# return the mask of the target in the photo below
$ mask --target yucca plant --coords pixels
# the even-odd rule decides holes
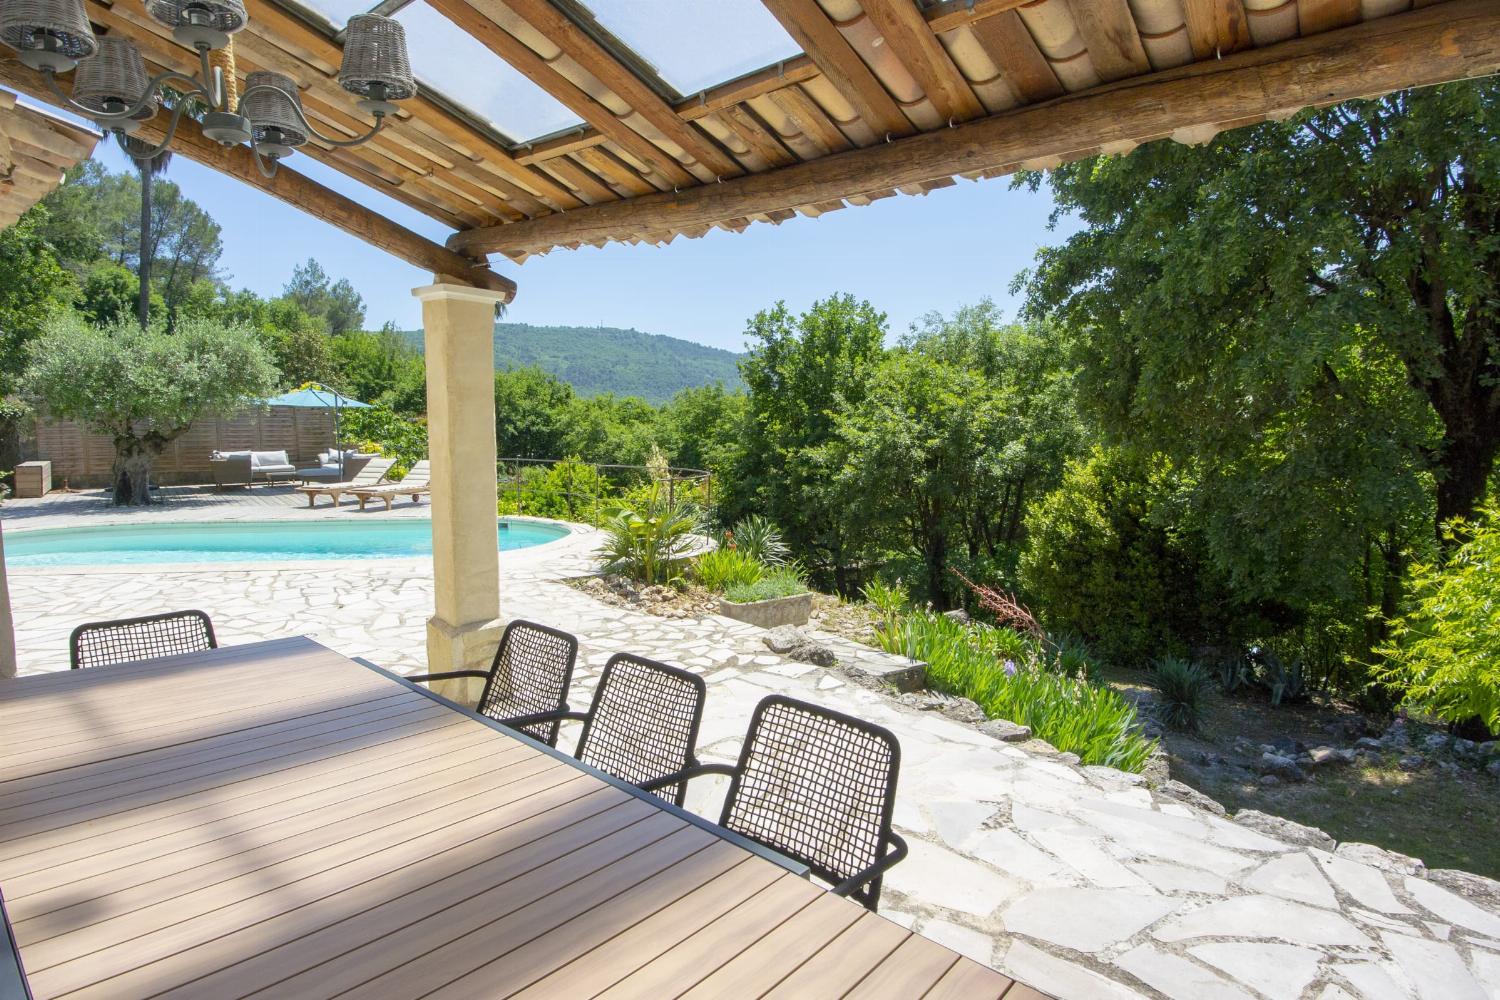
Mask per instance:
[[[659,502],[658,490],[653,489],[641,509],[622,506],[607,508],[601,527],[605,533],[605,541],[600,550],[604,571],[625,576],[643,583],[675,586],[682,583],[682,566],[691,548],[698,525],[694,517],[680,508],[673,509]]]
[[[1197,733],[1200,729],[1210,688],[1216,683],[1207,670],[1196,664],[1178,657],[1166,656],[1156,662],[1153,669],[1154,681],[1160,695],[1160,720],[1170,728]]]
[[[787,561],[790,551],[779,530],[766,518],[760,515],[750,515],[738,521],[726,535],[724,544],[747,555],[765,566],[781,566]]]

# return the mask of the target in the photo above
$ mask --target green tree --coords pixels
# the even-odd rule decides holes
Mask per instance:
[[[32,344],[24,382],[27,392],[54,417],[77,420],[93,430],[111,436],[116,452],[113,470],[115,504],[148,504],[150,470],[154,459],[201,415],[233,412],[248,400],[266,396],[274,390],[279,376],[259,334],[248,326],[227,326],[200,320],[184,320],[172,335],[157,328],[143,329],[128,319],[109,327],[91,327],[74,315],[56,318]]]
[[[1430,712],[1455,725],[1477,724],[1492,737],[1500,735],[1500,506],[1483,509],[1476,524],[1464,532],[1448,525],[1455,542],[1445,562],[1421,563],[1412,566],[1410,610],[1392,622],[1391,642],[1380,650],[1387,660],[1378,677],[1411,707]]]
[[[330,334],[337,335],[360,329],[364,323],[365,307],[362,298],[347,279],[332,280],[316,260],[309,258],[304,264],[295,266],[290,280],[283,290],[283,295],[312,315],[322,317]]]
[[[1320,521],[1308,535],[1359,559],[1369,536],[1399,532],[1415,485],[1429,495],[1427,529],[1471,514],[1483,497],[1500,443],[1500,138],[1500,82],[1483,79],[1352,102],[1225,134],[1204,148],[1157,141],[1125,157],[1093,159],[1063,166],[1048,176],[1060,213],[1077,215],[1084,228],[1060,246],[1043,251],[1029,293],[1033,312],[1061,317],[1085,343],[1082,396],[1096,404],[1108,425],[1155,449],[1224,469],[1273,438],[1266,455],[1304,479],[1340,482],[1346,529],[1329,522],[1311,496],[1284,480],[1243,499],[1270,503],[1276,515],[1237,519],[1246,529],[1218,552],[1258,550],[1253,534],[1262,524]],[[1294,454],[1312,441],[1311,457]]]
[[[885,351],[886,317],[869,304],[843,294],[815,303],[809,311],[795,318],[782,302],[750,319],[746,335],[755,342],[740,368],[748,388],[750,431],[735,500],[746,508],[757,507],[785,531],[788,542],[843,593],[852,593],[871,547],[864,531],[846,515],[850,500],[834,479],[842,460],[833,448],[840,410],[861,406],[870,376]]]
[[[401,413],[416,414],[425,411],[425,364],[423,358],[396,332],[388,329],[377,333],[350,331],[329,339],[329,346],[336,373],[335,384],[343,391],[363,401],[381,404]]]
[[[675,466],[708,470],[721,480],[732,475],[744,452],[748,413],[748,400],[744,392],[727,390],[721,381],[712,384],[680,390],[659,410],[658,431],[659,442]]]
[[[50,216],[46,207],[34,205],[14,224],[0,232],[0,469],[13,469],[20,457],[21,424],[27,415],[25,409],[6,398],[15,393],[29,356],[28,347],[74,293],[73,278],[62,268],[44,234]]]
[[[498,451],[501,457],[526,458],[562,458],[568,443],[574,399],[573,390],[568,384],[534,366],[497,370],[494,383]]]
[[[109,260],[100,260],[88,273],[84,280],[76,305],[77,310],[87,321],[96,325],[116,323],[120,320],[137,314],[139,287],[138,278],[126,268]]]

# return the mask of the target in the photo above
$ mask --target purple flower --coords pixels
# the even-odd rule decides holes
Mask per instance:
[[[1004,660],[1003,668],[1007,677],[1014,677],[1018,670],[1017,664],[1011,659]]]

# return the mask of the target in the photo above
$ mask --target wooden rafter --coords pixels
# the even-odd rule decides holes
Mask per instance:
[[[1454,0],[1448,3],[1209,62],[1195,64],[936,131],[679,193],[646,196],[541,219],[457,233],[448,245],[465,253],[498,252],[536,253],[562,244],[624,239],[643,233],[680,232],[739,218],[762,216],[837,199],[868,197],[878,191],[923,184],[956,175],[1011,170],[1024,163],[1057,162],[1182,132],[1195,135],[1301,109],[1398,89],[1500,72],[1500,11],[1491,0]]]
[[[1151,68],[1127,0],[1086,0],[1070,4],[1080,36],[1083,40],[1094,68],[1105,82],[1109,82],[1149,73]]]
[[[910,0],[862,0],[862,7],[881,33],[885,41],[915,78],[938,111],[946,120],[965,121],[985,115],[985,109],[922,15]]]
[[[976,23],[991,16],[1018,8],[1034,1],[1032,0],[945,0],[923,11],[924,16],[933,32],[943,32]]]
[[[1012,10],[976,22],[972,27],[975,36],[1001,71],[1003,77],[1023,103],[1032,103],[1062,96],[1065,91],[1051,66],[1037,47],[1018,14]]]
[[[763,0],[765,5],[804,51],[873,130],[895,137],[910,135],[916,130],[884,86],[859,56],[815,0]]]
[[[570,79],[559,72],[536,52],[508,32],[484,12],[494,5],[490,0],[428,0],[430,6],[515,68],[534,83],[576,113],[603,135],[662,173],[668,182],[675,185],[693,185],[698,181],[673,157],[627,125]]]
[[[203,136],[196,122],[184,117],[171,144],[172,151],[245,182],[309,214],[424,270],[454,276],[460,280],[513,297],[517,288],[514,282],[490,270],[486,265],[418,235],[366,207],[282,165],[271,178],[264,177],[247,146],[224,147]],[[0,59],[0,83],[42,101],[52,97],[40,75],[24,66],[7,51]],[[142,124],[138,133],[151,142],[161,141],[166,123],[164,114]]]
[[[1241,0],[1183,0],[1185,23],[1195,59],[1205,59],[1239,51],[1252,45],[1247,16]]]
[[[544,35],[654,127],[715,175],[722,177],[738,176],[744,170],[734,159],[717,147],[709,137],[678,116],[674,110],[633,72],[547,0],[506,0],[506,5]]]

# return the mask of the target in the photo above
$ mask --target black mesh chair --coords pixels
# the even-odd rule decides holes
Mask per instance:
[[[706,696],[704,679],[688,671],[633,654],[623,653],[612,656],[605,666],[587,712],[564,711],[533,718],[531,722],[568,719],[584,722],[575,754],[577,759],[637,786],[697,765],[693,755]],[[685,781],[654,789],[657,795],[680,806],[686,791]]]
[[[424,682],[471,677],[487,679],[475,710],[486,716],[551,746],[555,746],[560,722],[570,710],[566,700],[577,655],[578,640],[571,634],[539,624],[518,619],[507,625],[489,671],[458,671],[408,676],[409,681]]]
[[[816,876],[833,884],[832,891],[858,901],[872,911],[877,908],[884,872],[907,856],[907,844],[891,827],[900,757],[899,743],[890,731],[849,715],[774,694],[757,704],[737,765],[702,764],[642,785],[646,789],[660,788],[704,774],[725,774],[732,779],[718,824],[807,865]]]
[[[71,669],[77,669],[135,661],[218,648],[211,620],[207,614],[199,610],[185,610],[175,612],[125,619],[86,623],[77,627],[71,634],[69,642]]]

